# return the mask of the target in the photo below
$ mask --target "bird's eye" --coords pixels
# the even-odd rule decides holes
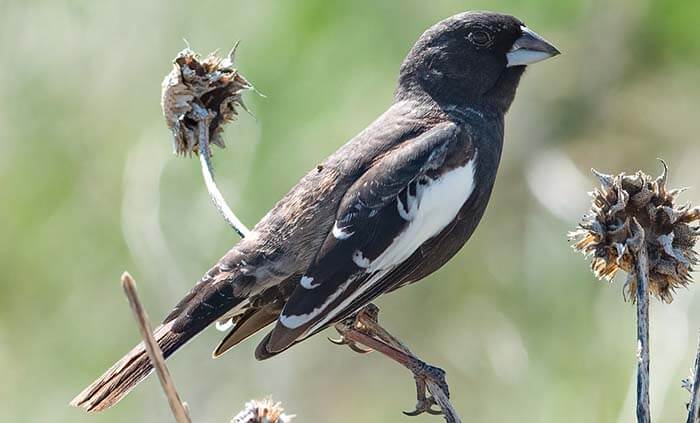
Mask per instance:
[[[492,42],[492,36],[488,32],[481,30],[470,32],[467,38],[471,42],[477,46],[482,47],[489,46]]]

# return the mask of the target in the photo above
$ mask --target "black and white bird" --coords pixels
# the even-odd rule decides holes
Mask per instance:
[[[494,184],[503,146],[504,120],[526,66],[559,54],[558,50],[513,16],[487,12],[468,12],[449,17],[425,31],[402,63],[393,103],[386,112],[309,173],[260,220],[250,233],[223,256],[176,306],[154,333],[166,358],[212,323],[231,329],[213,353],[218,356],[259,330],[275,324],[256,349],[256,358],[266,360],[351,315],[381,295],[421,279],[443,266],[470,238],[485,211]],[[72,404],[95,412],[112,406],[153,370],[141,343],[74,399]]]

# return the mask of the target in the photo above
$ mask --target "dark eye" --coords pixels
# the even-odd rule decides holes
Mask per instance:
[[[492,37],[488,32],[481,30],[470,32],[467,38],[474,44],[481,47],[489,45],[492,41]]]

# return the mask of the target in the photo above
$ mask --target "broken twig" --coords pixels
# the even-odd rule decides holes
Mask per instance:
[[[163,390],[168,400],[169,405],[177,423],[191,423],[191,422],[186,406],[181,400],[168,370],[161,350],[154,338],[148,317],[139,300],[134,280],[128,272],[124,272],[121,278],[122,286],[129,302],[135,317],[149,357],[153,366],[156,371]]]

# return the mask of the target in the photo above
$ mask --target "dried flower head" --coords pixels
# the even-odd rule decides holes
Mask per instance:
[[[174,151],[179,154],[198,152],[197,124],[202,121],[208,122],[210,142],[223,148],[225,147],[222,137],[223,125],[236,119],[238,115],[237,106],[247,110],[241,96],[243,91],[254,88],[233,66],[236,47],[234,47],[225,59],[212,53],[203,60],[187,47],[176,56],[172,70],[165,78],[162,85],[162,95],[161,104],[166,121],[174,136]]]
[[[247,402],[244,409],[234,417],[231,423],[290,423],[295,416],[282,414],[284,410],[279,402],[275,403],[269,398],[260,401],[254,400]]]
[[[641,172],[631,175],[621,174],[613,176],[593,171],[601,183],[601,187],[591,192],[592,206],[589,214],[585,215],[577,230],[569,234],[570,239],[576,241],[573,247],[592,259],[591,267],[597,278],[611,280],[619,269],[628,273],[625,297],[635,298],[636,285],[635,266],[636,253],[643,247],[647,249],[649,260],[649,278],[650,292],[665,302],[670,303],[676,287],[686,286],[691,280],[690,275],[693,265],[697,264],[697,254],[692,250],[700,233],[700,227],[692,225],[700,220],[700,208],[693,208],[688,204],[677,207],[676,198],[684,189],[667,190],[667,165],[662,162],[664,167],[662,175],[655,179]]]

